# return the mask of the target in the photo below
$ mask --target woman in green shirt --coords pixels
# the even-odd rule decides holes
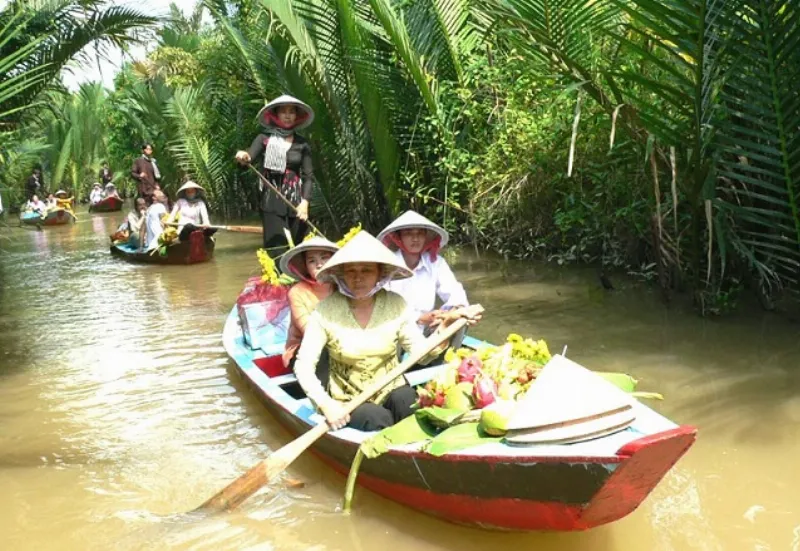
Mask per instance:
[[[379,430],[395,423],[411,414],[411,407],[416,399],[416,392],[400,378],[375,396],[370,402],[361,405],[348,416],[342,405],[367,388],[372,381],[398,366],[397,345],[411,352],[426,341],[416,324],[415,315],[401,296],[383,289],[390,280],[411,277],[411,272],[394,254],[370,234],[362,231],[331,257],[317,276],[318,280],[335,282],[339,290],[320,302],[315,312],[310,316],[294,367],[298,381],[310,399],[314,402],[334,430],[346,425],[359,430]],[[321,353],[326,347],[330,357],[330,379],[326,389],[314,373]],[[448,346],[444,343],[429,353],[422,363],[435,358]]]

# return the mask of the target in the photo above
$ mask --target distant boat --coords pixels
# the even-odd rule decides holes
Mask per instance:
[[[124,201],[120,198],[115,196],[111,196],[103,199],[95,204],[90,204],[89,208],[89,212],[114,212],[119,211],[122,209]]]
[[[32,225],[42,225],[47,226],[67,224],[76,220],[75,216],[70,210],[60,208],[49,208],[43,216],[35,212],[21,212],[20,219],[21,224]]]
[[[358,484],[388,499],[452,522],[481,528],[522,531],[548,530],[555,531],[585,530],[620,519],[635,510],[695,441],[696,428],[680,426],[633,399],[630,407],[636,418],[626,428],[605,436],[571,444],[508,445],[502,442],[493,442],[436,457],[419,450],[415,445],[391,446],[388,452],[362,463],[357,479]],[[277,338],[255,351],[245,342],[236,307],[228,315],[223,331],[223,343],[243,379],[251,386],[269,413],[295,438],[324,420],[305,395],[292,372],[284,368],[282,357],[284,342]],[[360,444],[373,433],[346,428],[329,432],[310,448],[323,462],[343,475],[347,474]],[[411,385],[423,384],[434,376],[437,366],[405,374]],[[462,346],[476,348],[488,344],[467,336]],[[621,391],[609,383],[598,391],[613,395]]]
[[[196,231],[191,233],[188,240],[183,242],[178,242],[167,247],[166,254],[162,256],[158,251],[142,251],[127,244],[112,245],[110,249],[111,254],[131,262],[140,263],[172,265],[191,264],[205,262],[212,259],[215,245],[214,237],[204,235],[203,231]]]

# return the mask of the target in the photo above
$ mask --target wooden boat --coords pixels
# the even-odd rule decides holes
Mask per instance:
[[[142,251],[127,244],[111,245],[110,251],[112,255],[118,256],[130,262],[173,265],[192,264],[209,261],[213,256],[215,244],[213,237],[207,236],[201,231],[195,231],[190,236],[188,241],[176,243],[167,247],[167,254],[162,256],[158,251]]]
[[[513,446],[494,442],[437,457],[419,451],[414,445],[396,446],[377,458],[364,460],[359,471],[358,484],[384,497],[418,510],[457,523],[492,529],[523,531],[534,530],[570,531],[587,529],[620,519],[637,508],[695,440],[696,428],[679,426],[635,400],[636,421],[624,431],[597,439],[566,445]],[[294,375],[284,369],[281,357],[283,342],[271,343],[254,352],[244,341],[235,306],[226,320],[223,335],[224,346],[244,380],[253,388],[265,407],[294,437],[323,420],[303,393]],[[327,433],[311,449],[324,462],[346,476],[360,443],[372,434],[349,428]],[[406,374],[410,384],[422,384],[434,375],[436,367]],[[476,347],[484,343],[467,337],[463,345]]]
[[[108,197],[94,204],[90,204],[89,208],[89,212],[114,212],[119,211],[122,209],[124,201],[118,197],[112,197]]]
[[[50,226],[66,224],[76,220],[75,215],[69,210],[61,208],[49,208],[43,218],[39,213],[31,212],[21,212],[20,219],[21,224]]]

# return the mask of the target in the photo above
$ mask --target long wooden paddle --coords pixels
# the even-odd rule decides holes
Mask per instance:
[[[261,234],[263,231],[262,227],[255,226],[221,225],[196,225],[195,227],[199,229],[214,229],[218,230],[242,233],[254,233]],[[179,226],[179,222],[166,222],[165,225],[172,226]]]
[[[296,206],[277,189],[278,188],[268,180],[254,167],[249,163],[247,165],[252,171],[256,173],[264,185],[266,185],[288,206],[296,213],[298,212]],[[308,218],[305,222],[314,232],[323,238],[327,239],[324,235]]]
[[[193,511],[191,513],[213,513],[233,509],[287,468],[303,452],[330,430],[328,422],[321,422],[293,441],[272,453],[267,459],[263,460]],[[382,389],[393,382],[432,350],[451,337],[468,323],[467,318],[459,318],[440,333],[435,333],[428,337],[422,346],[394,369],[374,382],[370,386],[343,407],[350,414],[360,405],[368,401]],[[483,312],[483,308],[479,305],[469,306],[469,317],[471,318]]]

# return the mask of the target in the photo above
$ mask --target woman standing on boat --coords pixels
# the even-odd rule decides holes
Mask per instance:
[[[180,187],[177,193],[178,198],[169,216],[168,222],[172,222],[177,217],[179,240],[186,241],[191,233],[196,230],[201,229],[199,226],[208,226],[211,224],[206,204],[204,198],[204,189],[193,181],[188,181]],[[216,230],[206,229],[209,235],[215,233]]]
[[[107,185],[113,181],[113,173],[110,169],[107,162],[103,162],[102,168],[100,170],[98,175],[98,179],[103,185]]]
[[[244,165],[261,158],[259,163],[263,177],[275,186],[294,208],[290,207],[268,186],[259,180],[259,188],[261,193],[260,206],[262,212],[263,246],[274,259],[285,251],[288,246],[284,231],[289,231],[294,243],[300,243],[307,232],[308,209],[314,185],[311,149],[306,139],[295,132],[311,125],[314,118],[313,110],[303,102],[289,95],[283,95],[268,103],[258,114],[258,120],[265,129],[253,141],[248,151],[238,151],[235,158],[238,163]]]
[[[334,430],[347,425],[355,429],[369,431],[385,428],[410,415],[417,396],[414,390],[401,379],[380,391],[370,402],[360,405],[349,416],[342,405],[363,391],[376,379],[398,366],[397,343],[409,352],[424,345],[424,338],[404,300],[398,295],[383,289],[390,280],[411,277],[411,271],[374,237],[362,231],[337,252],[318,273],[319,280],[335,282],[338,290],[319,303],[315,312],[310,316],[295,365],[297,379],[309,398],[315,403]],[[315,368],[324,348],[329,352],[330,378],[326,389],[315,374]],[[434,358],[447,347],[445,342],[427,355],[421,363]],[[451,320],[443,320],[439,327],[447,326]]]
[[[444,229],[414,211],[409,210],[395,220],[378,235],[378,240],[395,252],[395,257],[413,272],[413,276],[407,279],[389,282],[387,289],[403,297],[414,312],[418,323],[425,333],[429,333],[442,319],[459,316],[460,309],[469,305],[464,288],[458,281],[448,264],[438,253],[448,243],[449,235]],[[443,303],[440,309],[435,309],[437,296]]]
[[[291,314],[291,320],[283,356],[284,366],[293,368],[296,353],[302,341],[309,318],[319,302],[329,296],[333,290],[333,284],[329,282],[322,282],[317,279],[317,275],[325,264],[339,249],[337,245],[321,237],[313,237],[296,246],[281,257],[280,264],[281,271],[299,278],[299,282],[293,285],[288,293],[288,297]],[[318,365],[317,374],[323,372],[327,375],[327,370]],[[325,360],[320,360],[321,365]]]

